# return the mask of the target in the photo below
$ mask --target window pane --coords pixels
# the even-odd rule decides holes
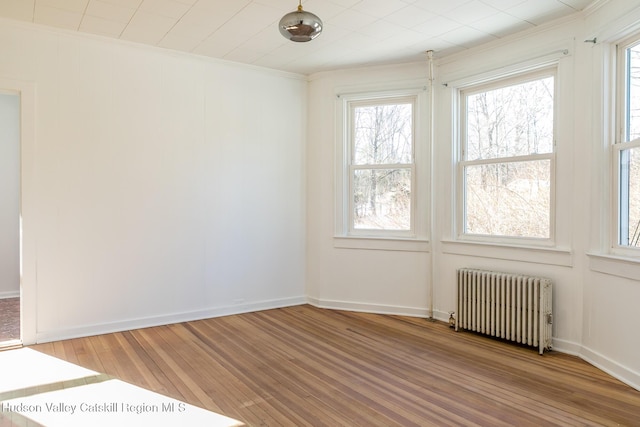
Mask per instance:
[[[411,169],[359,169],[354,171],[353,207],[354,229],[396,230],[410,230],[411,194]]]
[[[640,44],[627,49],[627,68],[628,81],[627,118],[626,141],[630,141],[640,137]]]
[[[498,158],[543,153],[551,153],[553,149],[554,91],[554,77],[546,78],[487,91],[467,96],[466,126],[467,160]]]
[[[465,232],[471,234],[535,238],[550,238],[550,160],[540,160],[537,161],[516,162],[469,166],[465,167],[465,195],[466,199]]]
[[[621,151],[620,190],[620,244],[624,246],[631,246],[640,247],[640,147],[637,147]]]
[[[407,103],[403,104],[392,104],[358,107],[354,108],[354,123],[355,127],[354,138],[354,164],[359,165],[372,164],[370,165],[408,163],[412,162],[412,104]]]

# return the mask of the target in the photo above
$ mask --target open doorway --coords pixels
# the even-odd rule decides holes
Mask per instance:
[[[20,230],[20,95],[16,93],[0,91],[0,347],[12,346],[21,344],[21,334],[20,267],[21,253]]]

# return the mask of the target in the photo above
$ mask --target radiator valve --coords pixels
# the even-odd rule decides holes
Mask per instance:
[[[449,312],[450,316],[448,321],[450,329],[451,328],[455,328],[455,318],[454,316],[455,312]]]

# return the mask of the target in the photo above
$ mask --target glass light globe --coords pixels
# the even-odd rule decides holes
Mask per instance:
[[[297,11],[291,12],[283,16],[279,23],[279,32],[286,38],[295,42],[307,42],[317,37],[322,32],[323,24],[319,17],[312,13],[304,11],[303,10],[301,5],[299,5]]]

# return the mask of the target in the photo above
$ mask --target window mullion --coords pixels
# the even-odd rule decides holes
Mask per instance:
[[[629,49],[624,50],[626,53],[624,61],[625,61],[625,65],[623,69],[624,77],[624,112],[625,110],[624,119],[624,125],[620,141],[625,142],[629,141],[630,135],[631,114],[630,103],[631,74],[628,68],[631,62],[630,57],[631,53]]]
[[[381,169],[408,169],[413,167],[415,165],[412,163],[402,163],[398,164],[371,164],[355,165],[351,165],[352,170],[358,170]]]
[[[556,153],[546,153],[544,154],[535,154],[522,156],[504,157],[463,161],[459,162],[463,166],[470,166],[486,164],[514,163],[520,162],[535,161],[540,160],[553,159]]]

